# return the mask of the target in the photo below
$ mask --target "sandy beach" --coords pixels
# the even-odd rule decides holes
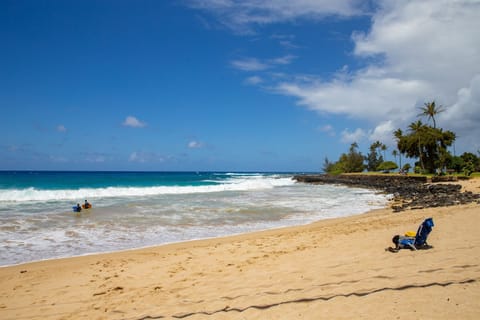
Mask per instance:
[[[396,213],[388,208],[351,217],[326,220],[308,225],[222,238],[189,242],[137,250],[45,261],[0,268],[0,319],[238,319],[480,319],[480,204],[458,206],[412,210]],[[426,217],[433,217],[435,225],[428,242],[435,247],[431,250],[390,252],[385,251],[394,235],[415,230]],[[480,193],[480,179],[462,182],[465,189]]]

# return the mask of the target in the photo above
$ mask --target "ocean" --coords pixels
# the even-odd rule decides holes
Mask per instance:
[[[39,171],[0,171],[0,266],[10,265],[33,261],[131,249],[184,241],[218,237],[289,226],[307,224],[318,220],[358,214],[387,205],[387,197],[371,190],[329,185],[312,185],[296,183],[291,173],[239,173],[217,172],[61,172]],[[79,213],[73,212],[72,205],[83,204],[87,199],[94,207]]]

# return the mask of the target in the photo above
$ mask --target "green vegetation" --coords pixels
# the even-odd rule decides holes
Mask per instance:
[[[375,171],[382,170],[378,168],[380,164],[384,161],[384,158],[379,151],[386,150],[386,145],[382,144],[379,140],[370,145],[370,151],[365,158],[365,159],[367,163],[365,168],[369,171]]]
[[[387,172],[391,172],[389,171],[394,170],[398,168],[398,166],[395,162],[391,161],[384,161],[386,162],[382,162],[377,168],[377,170]]]
[[[413,159],[419,159],[415,163],[414,172],[422,174],[442,174],[463,173],[466,177],[480,171],[480,158],[472,153],[466,152],[460,156],[453,156],[448,149],[455,142],[456,136],[454,132],[437,127],[435,116],[446,110],[441,106],[437,106],[433,100],[420,108],[421,112],[418,116],[426,116],[428,121],[432,120],[433,126],[423,123],[419,120],[410,124],[405,132],[398,128],[394,133],[398,148],[392,151],[395,161],[386,161],[386,154],[387,146],[380,141],[376,141],[369,147],[369,152],[365,157],[359,152],[357,142],[350,146],[349,153],[341,155],[338,161],[331,163],[326,157],[323,168],[324,172],[335,174],[367,171],[372,172],[380,171],[387,172],[400,168],[406,174],[411,168],[410,164],[405,164],[402,168],[402,156]],[[476,152],[480,155],[480,150]],[[397,156],[399,161],[397,165]]]
[[[408,163],[406,164],[402,167],[402,172],[407,173],[408,173],[411,168],[411,165]]]
[[[337,162],[333,163],[328,160],[328,158],[325,159],[323,168],[324,172],[327,172],[333,174],[360,172],[364,171],[365,167],[363,163],[364,157],[361,153],[357,151],[358,147],[357,143],[353,143],[350,147],[348,154],[343,153]]]
[[[421,121],[417,121],[409,126],[409,131],[407,135],[400,134],[396,135],[397,145],[399,152],[409,158],[418,158],[421,168],[424,173],[434,173],[437,168],[444,168],[449,157],[449,152],[446,148],[452,145],[456,138],[455,133],[449,131],[445,131],[425,125]]]

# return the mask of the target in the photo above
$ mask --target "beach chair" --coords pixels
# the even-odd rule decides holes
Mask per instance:
[[[405,236],[396,235],[392,238],[392,242],[395,244],[395,248],[390,247],[385,250],[392,252],[397,252],[401,249],[420,250],[430,249],[434,247],[427,244],[427,239],[432,230],[434,223],[432,218],[426,218],[420,225],[415,235],[416,236],[411,236],[408,231]]]
[[[429,245],[428,246],[427,239],[428,237],[431,232],[434,225],[433,219],[431,218],[427,218],[420,225],[416,233],[414,245],[417,250],[420,249],[429,249],[433,247]]]

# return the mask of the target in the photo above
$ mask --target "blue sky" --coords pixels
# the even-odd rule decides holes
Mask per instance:
[[[388,154],[395,148],[392,132],[418,119],[419,107],[432,99],[447,109],[437,117],[438,126],[457,132],[455,153],[480,150],[480,1],[358,1],[354,0],[242,1],[227,0],[131,1],[41,1],[1,0],[0,5],[0,145],[0,170],[164,170],[287,171],[318,171],[326,157],[333,161],[355,141],[365,155],[372,141],[379,140],[389,145]]]

